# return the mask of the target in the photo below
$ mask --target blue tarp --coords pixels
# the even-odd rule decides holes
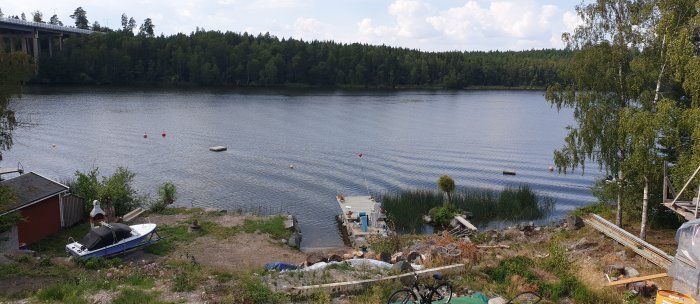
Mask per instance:
[[[285,270],[295,270],[299,268],[297,265],[290,264],[281,262],[271,262],[273,263],[268,263],[264,265],[264,269],[269,270],[276,270],[280,271]]]

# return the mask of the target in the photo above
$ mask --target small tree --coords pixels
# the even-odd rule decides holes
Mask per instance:
[[[158,188],[158,192],[159,198],[156,200],[151,202],[149,208],[150,212],[159,212],[164,210],[168,205],[173,204],[177,197],[177,193],[176,186],[170,181],[166,182]]]
[[[139,30],[139,35],[142,35],[148,37],[154,37],[154,29],[155,25],[153,25],[151,18],[146,18],[141,26]]]
[[[443,175],[438,179],[437,184],[441,191],[445,192],[448,198],[447,204],[452,204],[452,201],[451,194],[455,189],[455,184],[454,180],[450,177],[446,175]]]
[[[75,9],[74,14],[70,15],[70,18],[74,19],[76,27],[80,29],[89,29],[89,23],[87,18],[86,11],[81,7],[79,7]]]
[[[49,23],[53,25],[56,25],[63,26],[63,24],[59,19],[55,13],[50,19]]]
[[[37,11],[32,12],[33,20],[33,22],[41,23],[45,23],[43,20],[43,13],[37,10]]]

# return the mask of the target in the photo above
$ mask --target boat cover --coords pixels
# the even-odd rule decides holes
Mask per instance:
[[[93,228],[78,242],[90,251],[110,245],[115,244],[121,240],[131,236],[131,229],[128,225],[117,223],[110,223],[112,224],[107,224]]]

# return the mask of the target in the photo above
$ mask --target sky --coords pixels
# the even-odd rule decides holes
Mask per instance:
[[[498,1],[470,0],[344,0],[337,1],[323,0],[153,0],[89,1],[81,2],[58,0],[2,0],[0,7],[5,15],[20,15],[23,11],[30,20],[31,13],[37,10],[42,11],[45,22],[55,13],[64,24],[74,24],[70,16],[79,5],[86,11],[90,23],[97,21],[103,26],[114,28],[121,27],[121,14],[125,13],[140,25],[145,18],[152,18],[156,34],[191,33],[198,27],[210,30],[271,34],[280,38],[294,38],[306,40],[331,40],[347,43],[357,42],[410,48],[426,51],[523,50],[549,48],[563,48],[560,35],[564,32],[571,32],[580,21],[575,12],[575,8],[582,0],[502,0]]]

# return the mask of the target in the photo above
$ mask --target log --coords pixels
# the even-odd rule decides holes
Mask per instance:
[[[476,247],[480,249],[490,249],[497,248],[508,249],[511,247],[508,245],[477,245]]]
[[[666,273],[658,273],[660,274],[656,274],[638,277],[629,278],[610,282],[605,285],[606,286],[613,286],[631,283],[647,280],[666,277],[669,275]]]

